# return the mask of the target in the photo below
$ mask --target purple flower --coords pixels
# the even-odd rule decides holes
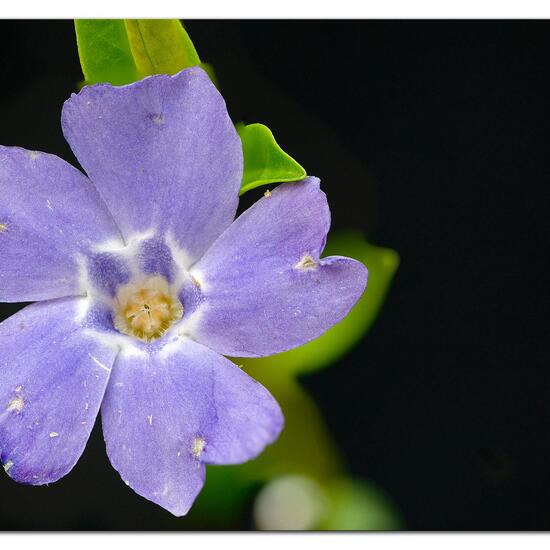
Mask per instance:
[[[71,470],[82,453],[100,409],[108,457],[128,486],[177,515],[186,514],[204,483],[205,464],[237,464],[253,458],[277,438],[284,421],[279,407],[269,392],[223,356],[257,357],[285,351],[315,338],[344,317],[366,288],[367,270],[360,262],[339,256],[320,259],[331,219],[326,199],[316,178],[278,186],[234,221],[243,167],[241,145],[220,95],[203,71],[195,67],[173,76],[158,75],[127,86],[98,85],[85,88],[66,102],[62,114],[63,133],[88,177],[53,155],[9,147],[0,147],[0,255],[0,301],[36,301],[0,324],[0,458],[7,473],[18,482],[39,485],[56,481]]]

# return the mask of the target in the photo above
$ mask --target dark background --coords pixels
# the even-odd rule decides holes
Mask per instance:
[[[548,361],[547,249],[550,123],[547,104],[550,100],[550,26],[549,22],[403,21],[187,21],[187,28],[202,58],[213,65],[233,119],[268,124],[282,146],[313,174],[320,176],[330,200],[335,228],[360,227],[372,242],[398,250],[402,262],[382,313],[365,340],[338,365],[304,379],[323,412],[353,475],[372,479],[391,496],[409,529],[550,529],[550,371]],[[75,162],[60,132],[60,107],[81,78],[72,21],[1,21],[0,26],[0,143],[52,152]],[[98,425],[84,455],[71,474],[48,488],[24,487],[0,475],[0,529],[185,529],[185,519],[177,519],[129,491],[108,463]],[[1,310],[4,317],[16,310],[7,304]],[[250,527],[245,518],[239,528]]]

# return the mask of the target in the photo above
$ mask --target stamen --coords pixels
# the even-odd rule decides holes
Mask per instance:
[[[157,275],[122,285],[118,288],[116,297],[117,305],[114,315],[114,325],[118,331],[146,342],[154,340],[160,337],[169,329],[171,325],[182,317],[184,308],[164,277]]]

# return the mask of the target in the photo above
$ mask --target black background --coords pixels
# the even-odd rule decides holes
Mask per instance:
[[[346,455],[350,473],[373,480],[391,495],[409,529],[549,529],[550,523],[550,371],[548,361],[547,261],[549,168],[550,30],[549,22],[403,21],[187,21],[187,28],[202,58],[213,65],[233,119],[268,124],[282,146],[313,174],[321,177],[331,204],[334,228],[360,227],[372,242],[398,250],[402,262],[382,313],[365,340],[338,365],[308,377],[304,382],[320,405],[331,430]],[[75,162],[60,132],[60,107],[81,78],[72,21],[1,21],[0,26],[0,143],[52,152]],[[98,425],[84,455],[71,474],[48,488],[24,487],[0,476],[0,528],[10,529],[179,529],[186,523],[131,493],[108,464]],[[16,308],[1,306],[4,318]],[[244,518],[239,528],[250,527]]]

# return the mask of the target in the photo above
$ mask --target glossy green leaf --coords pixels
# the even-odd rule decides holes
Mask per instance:
[[[351,231],[330,233],[323,256],[334,255],[348,256],[363,262],[369,270],[368,286],[364,294],[345,319],[314,341],[293,350],[269,357],[247,360],[247,365],[257,365],[263,369],[280,369],[297,374],[317,370],[330,364],[350,350],[366,333],[376,318],[385,299],[389,286],[399,264],[399,256],[395,251],[369,244],[359,232]]]
[[[185,68],[200,65],[200,59],[191,40],[180,21],[175,19],[166,19],[150,20],[144,19],[110,20],[106,19],[86,20],[76,19],[75,26],[80,59],[86,85],[101,82],[109,82],[115,85],[127,84],[153,74],[174,74]]]
[[[171,19],[126,19],[125,23],[130,45],[138,72],[141,78],[154,74],[174,74],[185,68],[200,65],[200,59],[191,40],[179,20]]]
[[[237,130],[241,138],[244,158],[244,171],[240,194],[244,193],[259,186],[275,183],[297,181],[306,177],[306,171],[278,145],[271,131],[264,125],[255,123],[248,125],[241,124],[237,125]]]
[[[140,79],[131,49],[124,20],[96,20],[76,19],[75,28],[80,61],[86,84],[94,84],[100,82],[107,82],[117,85],[127,84]]]

